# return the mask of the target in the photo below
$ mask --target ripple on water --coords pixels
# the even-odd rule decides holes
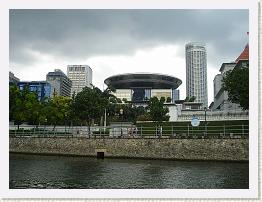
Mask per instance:
[[[216,162],[198,162],[176,161],[145,160],[123,159],[112,159],[98,160],[94,158],[77,157],[45,156],[10,154],[10,180],[9,185],[11,189],[23,189],[27,188],[40,189],[62,189],[108,189],[113,188],[126,189],[130,188],[132,189],[157,188],[155,189],[170,188],[184,189],[191,188],[207,188],[216,189],[229,188],[248,189],[248,163]]]

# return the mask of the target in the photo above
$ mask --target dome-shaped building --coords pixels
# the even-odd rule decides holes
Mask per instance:
[[[116,75],[106,78],[104,82],[107,86],[111,86],[116,89],[116,94],[115,92],[116,97],[130,101],[135,104],[137,104],[145,102],[151,98],[155,96],[159,98],[165,97],[167,101],[168,96],[172,102],[179,99],[179,90],[175,90],[181,85],[182,81],[175,77],[168,75],[161,74],[145,73],[129,73]]]

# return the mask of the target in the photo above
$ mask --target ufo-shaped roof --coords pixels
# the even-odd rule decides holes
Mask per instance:
[[[105,79],[104,83],[108,86],[111,86],[116,89],[122,89],[139,88],[143,88],[162,89],[171,89],[171,88],[175,89],[179,87],[181,84],[183,82],[179,79],[175,77],[167,75],[151,73],[127,73],[129,74],[125,74],[115,75]]]

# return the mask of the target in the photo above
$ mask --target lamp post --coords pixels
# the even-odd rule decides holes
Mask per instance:
[[[64,117],[65,129],[65,135],[66,133],[66,128],[67,120],[67,116],[66,112]]]
[[[205,135],[207,135],[207,128],[206,125],[207,127],[206,122],[206,116],[207,108],[206,107],[204,108],[205,114]]]
[[[45,118],[45,123],[44,132],[44,136],[46,133],[46,128],[47,122],[47,118]]]
[[[106,130],[106,112],[107,114],[106,109],[105,107],[104,114],[104,134]]]
[[[121,107],[120,111],[121,119],[121,137],[122,135],[122,128],[123,114],[123,109]]]

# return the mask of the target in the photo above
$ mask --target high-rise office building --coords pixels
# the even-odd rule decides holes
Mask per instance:
[[[64,96],[70,96],[71,94],[72,81],[59,69],[55,69],[54,72],[49,72],[46,76],[46,81],[51,84],[51,97],[55,96],[53,95]]]
[[[80,92],[81,92],[84,87],[91,87],[92,81],[92,69],[87,65],[68,65],[67,68],[67,74],[68,78],[72,81],[71,96],[75,93],[76,94]]]
[[[11,85],[15,84],[15,85],[21,80],[15,76],[13,72],[9,71],[9,85]]]
[[[206,49],[204,44],[196,42],[192,43],[190,43],[186,44],[185,48],[186,60],[186,96],[189,97],[195,96],[196,98],[195,102],[199,102],[203,103],[203,107],[208,107],[208,101],[207,80],[207,62]]]

